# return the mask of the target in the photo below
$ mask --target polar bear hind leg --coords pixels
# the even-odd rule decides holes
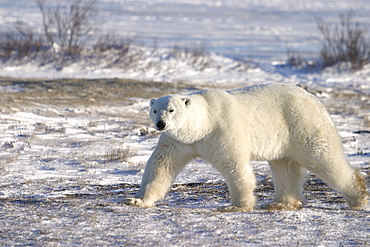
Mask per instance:
[[[368,197],[365,180],[363,176],[356,170],[352,169],[348,164],[345,158],[342,160],[338,160],[335,162],[320,165],[326,166],[326,169],[318,169],[314,166],[310,166],[308,169],[319,177],[331,187],[337,191],[343,193],[349,205],[354,209],[360,209],[364,207],[367,203],[367,197]]]
[[[302,193],[304,180],[306,169],[296,162],[292,160],[287,158],[283,158],[283,159],[271,161],[269,163],[273,178],[275,194],[275,198],[272,202],[262,205],[262,209],[275,210],[293,210],[302,207],[305,200]]]
[[[303,166],[316,175],[325,182],[332,188],[337,191],[343,193],[349,205],[354,209],[360,209],[364,207],[367,203],[368,194],[364,177],[356,170],[352,169],[349,165],[347,160],[343,152],[338,150],[334,151],[327,151],[313,158],[311,157],[300,163],[305,165]],[[301,158],[304,160],[304,157]]]

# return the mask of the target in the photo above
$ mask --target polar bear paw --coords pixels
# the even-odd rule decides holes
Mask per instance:
[[[124,204],[129,205],[127,206],[142,207],[152,207],[155,205],[151,203],[146,203],[146,202],[139,198],[127,198],[129,199],[125,199]]]
[[[253,208],[244,207],[242,208],[243,207],[231,206],[222,206],[224,207],[220,207],[216,210],[218,211],[221,212],[248,212],[253,211]]]

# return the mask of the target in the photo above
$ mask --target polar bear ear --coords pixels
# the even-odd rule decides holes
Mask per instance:
[[[181,99],[183,100],[186,106],[190,106],[191,104],[191,98],[185,98]]]
[[[156,99],[151,99],[150,102],[151,107],[156,101]]]

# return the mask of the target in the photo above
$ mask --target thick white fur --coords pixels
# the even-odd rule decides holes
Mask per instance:
[[[167,96],[151,101],[151,109],[150,116],[155,126],[159,121],[166,124],[157,146],[147,164],[140,189],[134,198],[128,200],[126,204],[136,206],[154,206],[155,202],[163,198],[171,186],[176,176],[189,161],[197,157],[203,158],[221,172],[225,179],[231,195],[232,206],[222,208],[223,211],[250,211],[256,205],[253,191],[255,187],[255,178],[249,160],[266,160],[270,163],[275,189],[275,199],[264,207],[268,209],[294,209],[300,207],[304,201],[302,189],[306,169],[314,173],[336,190],[344,194],[350,206],[361,209],[367,202],[367,194],[364,180],[361,175],[350,167],[345,157],[340,139],[329,115],[325,108],[315,97],[299,87],[277,84],[248,87],[230,91],[206,90],[187,95],[179,95]]]

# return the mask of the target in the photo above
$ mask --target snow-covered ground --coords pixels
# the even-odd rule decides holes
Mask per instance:
[[[134,67],[105,66],[105,61],[77,61],[57,70],[52,63],[39,67],[38,61],[0,63],[0,75],[19,79],[0,78],[0,244],[5,245],[50,245],[63,246],[84,245],[205,246],[278,245],[333,246],[370,245],[370,210],[358,211],[349,210],[341,195],[333,191],[310,174],[304,190],[309,202],[302,210],[283,212],[269,212],[259,209],[249,213],[218,213],[215,208],[230,203],[226,185],[218,172],[201,160],[192,161],[179,176],[172,191],[156,208],[147,209],[127,207],[121,203],[123,198],[132,196],[138,189],[145,164],[159,137],[150,124],[148,116],[148,99],[171,93],[185,93],[209,87],[226,89],[263,83],[277,83],[300,84],[316,95],[327,107],[337,127],[350,163],[369,177],[370,171],[370,66],[356,73],[329,68],[321,73],[303,73],[281,65],[285,58],[286,43],[305,54],[318,52],[319,46],[319,34],[315,26],[314,17],[336,19],[339,13],[354,9],[359,20],[365,23],[370,23],[369,6],[366,1],[233,1],[209,1],[193,0],[171,1],[98,1],[102,16],[110,16],[105,24],[104,29],[135,36],[147,43],[142,49],[142,56]],[[39,15],[33,1],[0,1],[0,30],[5,30],[18,20],[26,21],[33,27],[40,28]],[[174,42],[190,46],[206,42],[210,55],[204,58],[212,62],[204,68],[202,62],[193,63],[188,56],[174,57],[170,55]],[[273,198],[273,190],[268,165],[264,162],[252,162],[258,181],[258,205]],[[159,46],[155,49],[147,45],[156,38]],[[135,79],[155,82],[135,82]],[[81,80],[60,78],[81,78]]]
[[[1,244],[6,245],[102,245],[148,245],[193,246],[226,245],[230,246],[251,245],[307,245],[338,246],[367,245],[370,238],[370,210],[354,211],[348,208],[342,196],[329,188],[314,176],[310,175],[304,189],[309,202],[302,210],[269,212],[258,208],[252,213],[220,213],[216,211],[217,207],[229,204],[230,200],[223,178],[209,165],[200,160],[192,161],[176,180],[174,188],[158,207],[149,209],[128,207],[122,204],[122,199],[133,196],[138,189],[147,159],[155,146],[159,136],[151,126],[147,115],[149,98],[169,93],[194,91],[202,87],[188,84],[143,83],[113,79],[99,80],[29,80],[1,79],[0,144],[0,204]],[[308,90],[316,94],[328,108],[342,138],[347,156],[352,165],[368,176],[370,172],[369,155],[370,105],[369,88],[308,87]],[[273,198],[272,183],[268,165],[264,162],[252,162],[258,181],[256,192],[259,205]]]

